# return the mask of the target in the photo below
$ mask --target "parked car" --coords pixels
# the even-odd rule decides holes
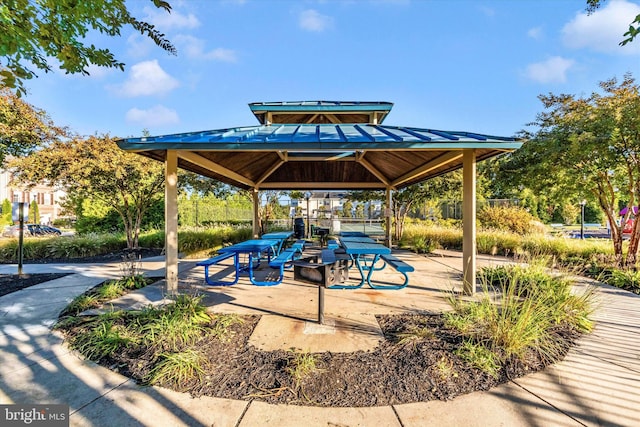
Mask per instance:
[[[61,230],[56,228],[45,225],[37,224],[24,224],[24,236],[58,236],[62,234]],[[2,234],[3,237],[10,237],[17,238],[19,235],[19,225],[13,225],[5,228]]]
[[[47,225],[33,224],[27,224],[27,226],[32,235],[56,235],[58,236],[62,234],[61,230]]]

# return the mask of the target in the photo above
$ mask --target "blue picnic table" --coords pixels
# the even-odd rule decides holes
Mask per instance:
[[[275,255],[279,255],[281,253],[284,243],[295,233],[292,231],[282,231],[278,232],[274,232],[263,234],[262,237],[263,240],[272,240],[276,242],[274,245]]]
[[[263,286],[270,286],[278,283],[266,281],[257,281],[254,275],[254,269],[259,267],[260,261],[262,254],[267,254],[267,259],[269,262],[274,254],[274,241],[266,239],[249,240],[219,249],[220,255],[209,260],[201,262],[197,264],[205,267],[205,279],[206,283],[212,286],[229,286],[237,283],[241,274],[245,272],[249,274],[249,279],[254,285]],[[210,277],[208,270],[210,266],[220,261],[233,256],[235,275],[233,280],[215,280]],[[246,255],[247,259],[245,264],[241,258],[241,255]]]
[[[376,268],[374,267],[381,255],[391,254],[391,249],[381,244],[375,243],[375,241],[370,242],[352,241],[352,238],[345,237],[340,239],[342,246],[347,254],[352,257],[361,276],[361,282],[357,285],[335,285],[330,288],[345,289],[356,289],[361,287],[366,283],[372,288],[376,289],[377,285],[372,284],[371,278]],[[361,236],[359,239],[363,239]]]
[[[377,243],[375,240],[367,236],[340,236],[339,239],[342,242],[363,243]]]

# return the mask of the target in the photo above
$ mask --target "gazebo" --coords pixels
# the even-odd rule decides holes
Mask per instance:
[[[520,148],[522,140],[460,131],[446,131],[424,128],[381,125],[394,104],[387,102],[302,101],[298,102],[261,102],[248,104],[260,125],[118,140],[120,149],[137,153],[165,163],[166,267],[167,290],[170,294],[178,291],[177,210],[177,167],[253,192],[254,209],[253,233],[258,234],[259,190],[315,190],[376,189],[385,191],[387,207],[391,206],[391,192],[458,169],[463,168],[463,280],[465,294],[475,293],[476,269],[476,162]],[[391,209],[386,209],[386,244],[391,245]]]

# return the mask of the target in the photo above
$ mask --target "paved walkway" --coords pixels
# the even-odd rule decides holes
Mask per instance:
[[[75,296],[108,278],[120,277],[120,265],[116,263],[101,265],[27,265],[24,272],[71,271],[75,274],[0,297],[0,403],[57,403],[70,405],[72,426],[213,426],[425,426],[635,426],[640,418],[640,297],[605,285],[598,285],[599,306],[595,314],[597,325],[593,334],[584,337],[563,361],[545,370],[502,385],[488,391],[469,394],[447,402],[429,402],[369,408],[324,408],[278,405],[204,397],[199,398],[154,387],[140,387],[130,380],[91,362],[83,361],[63,345],[60,337],[49,329],[60,311]],[[315,336],[315,341],[334,342],[343,322],[365,323],[356,318],[363,313],[391,312],[442,307],[443,291],[459,285],[461,254],[447,251],[438,257],[403,254],[417,269],[410,277],[412,285],[400,291],[375,292],[370,290],[326,292],[326,318],[336,326],[333,334]],[[313,323],[317,310],[314,300],[316,289],[288,283],[272,288],[257,288],[241,283],[233,287],[206,291],[212,311],[259,312],[270,321],[279,318],[291,322]],[[157,302],[162,299],[161,287],[149,287],[126,304]],[[192,262],[180,262],[181,276],[187,284],[203,274]],[[145,260],[143,267],[149,275],[163,276],[162,259]],[[16,273],[16,266],[1,265],[0,273]],[[479,257],[479,264],[500,262],[499,258]],[[286,341],[296,334],[290,332],[270,341]],[[363,332],[357,328],[351,328],[355,335]],[[280,292],[295,293],[287,298]]]

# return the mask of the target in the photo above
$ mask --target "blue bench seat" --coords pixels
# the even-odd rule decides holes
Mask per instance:
[[[236,253],[231,252],[220,254],[206,260],[200,261],[195,264],[198,266],[205,266],[205,282],[210,286],[227,286],[234,285],[238,280],[238,266],[237,260],[234,262],[236,270],[235,280],[229,281],[211,280],[209,273],[209,267],[229,258],[236,257]]]
[[[340,246],[337,240],[330,239],[332,240],[328,240],[327,244],[327,248],[333,250],[340,248]]]
[[[407,273],[415,270],[413,266],[410,265],[396,257],[390,254],[383,254],[379,256],[385,261],[385,263],[393,268],[404,276],[404,282],[400,285],[379,285],[371,283],[370,282],[370,286],[375,289],[402,289],[408,285],[409,279]]]
[[[277,257],[273,259],[269,262],[269,266],[273,268],[284,268],[285,264],[293,261],[296,256],[298,250],[294,248],[289,248],[282,251]]]

